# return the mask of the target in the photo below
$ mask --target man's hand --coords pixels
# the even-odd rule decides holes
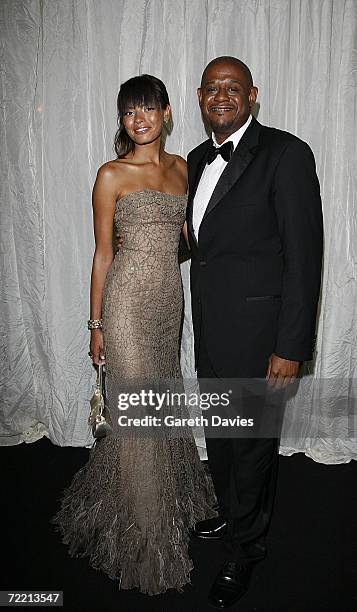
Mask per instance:
[[[121,248],[123,244],[123,240],[119,233],[116,233],[115,236],[115,243],[114,241],[115,247],[115,251],[118,252],[120,248]]]
[[[266,378],[268,381],[268,386],[275,389],[279,389],[286,388],[290,384],[294,382],[298,373],[300,365],[300,361],[294,361],[281,358],[274,354],[272,354],[269,359],[269,363]]]

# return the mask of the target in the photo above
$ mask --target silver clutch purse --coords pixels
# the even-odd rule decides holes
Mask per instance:
[[[90,407],[91,405],[90,414],[88,419],[88,423],[92,428],[92,433],[94,438],[99,439],[109,435],[112,431],[112,426],[110,420],[109,410],[105,403],[105,394],[103,370],[103,363],[98,366],[96,385],[94,393],[90,401]]]

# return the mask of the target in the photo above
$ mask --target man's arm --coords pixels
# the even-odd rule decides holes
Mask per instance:
[[[320,288],[323,240],[322,212],[319,183],[316,173],[314,157],[310,147],[299,139],[294,139],[287,146],[280,158],[274,178],[274,202],[283,250],[284,262],[281,309],[279,317],[275,354],[283,359],[303,362],[312,358],[316,317]]]

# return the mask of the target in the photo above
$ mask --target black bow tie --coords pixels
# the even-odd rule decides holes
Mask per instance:
[[[227,142],[220,147],[216,147],[212,144],[208,154],[207,160],[207,164],[211,164],[215,160],[218,155],[221,155],[223,159],[227,162],[229,161],[233,153],[234,148],[232,140]]]

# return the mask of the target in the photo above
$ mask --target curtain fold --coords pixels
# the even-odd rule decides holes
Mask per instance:
[[[345,462],[357,457],[355,426],[356,334],[356,262],[357,258],[356,181],[356,145],[357,3],[353,0],[184,0],[176,3],[172,0],[4,0],[0,5],[2,39],[1,50],[1,207],[0,236],[1,306],[1,402],[0,444],[16,444],[46,435],[57,445],[89,446],[92,441],[87,424],[88,404],[96,374],[87,356],[90,270],[94,246],[91,204],[91,191],[99,165],[114,157],[113,139],[116,128],[116,97],[121,82],[143,71],[158,76],[167,84],[173,111],[174,130],[167,142],[167,150],[184,155],[206,137],[197,102],[196,92],[204,66],[213,57],[224,54],[238,56],[250,66],[259,92],[256,114],[261,123],[290,131],[307,141],[314,151],[322,192],[325,228],[325,253],[315,363],[309,364],[297,395],[288,401],[280,452],[286,454],[300,452],[325,463]],[[193,378],[193,349],[188,280],[189,263],[182,266],[186,303],[181,365],[185,376]]]

